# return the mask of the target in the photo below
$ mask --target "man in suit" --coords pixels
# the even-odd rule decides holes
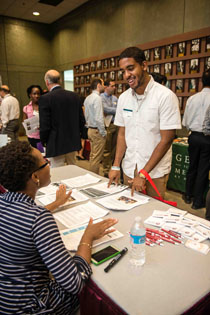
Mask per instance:
[[[80,134],[84,126],[85,121],[80,102],[80,98],[76,93],[64,90],[60,85],[61,80],[59,71],[54,70],[50,70],[46,72],[44,79],[49,92],[46,94],[40,97],[39,101],[40,123],[40,138],[43,145],[46,146],[46,157],[50,158],[52,168],[53,167],[57,167],[65,165],[65,163],[70,164],[75,164],[76,152],[81,149],[81,143]]]

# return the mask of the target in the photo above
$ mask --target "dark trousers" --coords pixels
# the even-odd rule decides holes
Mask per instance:
[[[10,120],[5,128],[4,126],[1,133],[3,134],[7,134],[9,138],[10,137],[12,141],[14,141],[18,139],[19,122],[19,120],[17,119],[13,119],[15,120]]]
[[[204,136],[204,134],[200,132],[192,132],[188,139],[189,147],[188,149],[189,153],[189,157],[190,163],[189,168],[187,173],[186,186],[186,195],[194,198],[193,204],[198,205],[204,204],[204,193],[207,187],[208,183],[209,172],[210,164],[210,136]]]
[[[30,138],[28,136],[28,140],[32,147],[37,148],[37,145],[40,141],[40,139]]]
[[[205,218],[210,221],[210,190],[209,190],[206,197],[206,213]]]

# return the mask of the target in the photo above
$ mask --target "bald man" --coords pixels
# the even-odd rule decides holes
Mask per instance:
[[[1,116],[2,126],[1,133],[3,134],[7,134],[9,138],[10,137],[12,141],[17,140],[18,136],[19,123],[20,109],[18,100],[10,94],[10,90],[8,86],[3,84],[0,88],[0,95],[2,99],[1,106]]]
[[[83,114],[79,96],[73,92],[64,90],[61,86],[61,82],[60,73],[55,70],[50,70],[46,72],[44,79],[49,92],[40,97],[39,102],[40,124],[40,138],[42,143],[46,148],[46,157],[50,158],[52,168],[53,167],[58,167],[67,164],[75,164],[76,160],[76,152],[81,149],[81,142],[80,135],[85,123],[84,115]]]

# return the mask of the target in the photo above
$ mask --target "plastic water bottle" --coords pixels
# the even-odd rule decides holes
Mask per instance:
[[[144,265],[145,261],[145,247],[146,235],[146,231],[143,223],[141,217],[137,216],[139,217],[136,217],[134,222],[132,226],[131,225],[130,236],[130,264],[134,266],[140,266]]]

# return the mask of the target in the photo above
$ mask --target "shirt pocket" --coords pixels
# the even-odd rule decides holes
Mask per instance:
[[[138,123],[142,126],[146,127],[146,129],[151,130],[159,129],[159,114],[158,107],[156,107],[152,106],[154,107],[143,108],[145,109],[141,111],[139,116]]]

